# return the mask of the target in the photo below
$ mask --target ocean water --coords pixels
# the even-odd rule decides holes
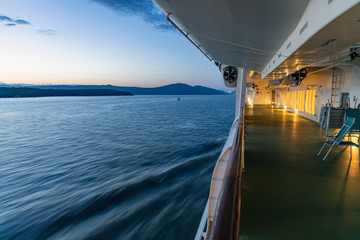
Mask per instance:
[[[157,239],[193,239],[207,199],[212,171],[234,118],[235,96],[182,96],[179,102],[176,96],[122,96],[120,97],[63,97],[0,99],[0,239]]]

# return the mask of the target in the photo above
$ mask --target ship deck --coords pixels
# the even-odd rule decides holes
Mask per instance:
[[[317,154],[324,142],[324,134],[319,137],[319,124],[303,118],[295,114],[270,106],[254,106],[246,109],[247,128],[245,158],[245,172],[242,179],[241,228],[241,239],[360,239],[360,173],[358,148],[353,147],[352,160],[350,160],[349,147],[340,146],[333,149],[325,161],[321,161],[328,148],[326,146],[319,158]]]

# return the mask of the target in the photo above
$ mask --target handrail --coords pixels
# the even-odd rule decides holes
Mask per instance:
[[[207,203],[204,209],[202,217],[200,222],[199,227],[196,234],[194,239],[197,240],[205,239],[206,235],[207,227],[208,211],[209,207],[209,201],[207,201]]]
[[[224,177],[223,188],[220,193],[219,200],[216,210],[215,217],[210,231],[209,240],[239,240],[240,220],[241,190],[241,178],[243,162],[244,140],[244,121],[239,121],[239,125],[236,131],[236,136],[234,142],[227,169]]]

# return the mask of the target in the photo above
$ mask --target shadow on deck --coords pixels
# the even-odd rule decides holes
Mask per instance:
[[[319,125],[316,123],[299,116],[271,106],[255,106],[246,110],[247,130],[245,160],[245,171],[242,182],[241,231],[240,239],[360,239],[360,189],[359,152],[357,148],[353,146],[353,157],[350,162],[349,149],[341,146],[334,148],[325,161],[321,161],[323,156],[316,156],[324,141],[324,136],[319,136]]]

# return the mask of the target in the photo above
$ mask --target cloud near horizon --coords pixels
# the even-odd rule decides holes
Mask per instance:
[[[30,22],[27,21],[23,19],[15,19],[4,15],[0,15],[0,22],[5,22],[4,26],[10,27],[18,25],[31,25]]]
[[[3,26],[8,27],[12,27],[17,25],[14,23],[8,23],[3,25]]]
[[[40,34],[51,36],[57,35],[56,34],[58,33],[54,30],[50,29],[44,29],[40,30],[38,30],[36,31]]]
[[[173,31],[175,30],[171,25],[166,19],[166,17],[151,0],[90,0],[110,8],[116,12],[128,16],[139,16],[145,21],[153,25],[157,29],[161,31]]]

